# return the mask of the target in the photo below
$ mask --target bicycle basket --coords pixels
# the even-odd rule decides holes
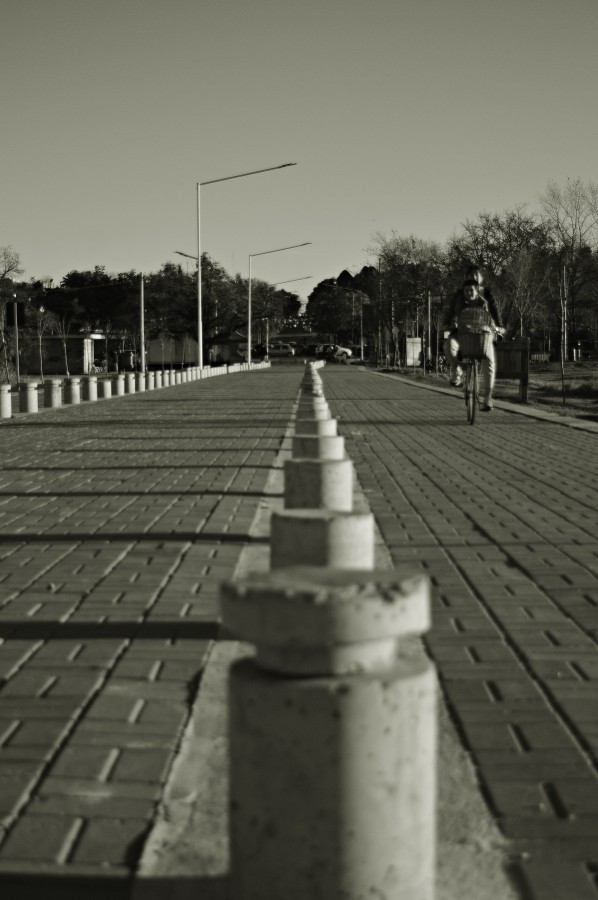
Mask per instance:
[[[480,359],[484,358],[487,354],[494,336],[492,332],[459,332],[458,337],[459,347],[460,353],[462,358],[475,358]]]

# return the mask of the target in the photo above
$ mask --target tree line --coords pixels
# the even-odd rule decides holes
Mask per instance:
[[[445,244],[397,234],[375,233],[368,251],[378,265],[366,266],[353,275],[347,270],[318,284],[308,298],[306,316],[312,328],[327,333],[331,342],[355,342],[356,330],[363,328],[370,348],[374,347],[379,357],[400,356],[400,342],[405,335],[432,338],[432,356],[437,345],[441,347],[445,313],[453,293],[461,287],[466,269],[473,264],[480,266],[500,308],[508,337],[529,336],[533,347],[565,361],[574,357],[578,347],[596,353],[598,337],[598,186],[571,178],[563,187],[551,181],[539,198],[538,211],[531,214],[524,205],[499,213],[481,212],[474,218],[466,220]]]
[[[41,366],[43,337],[51,334],[61,339],[65,354],[65,370],[68,374],[67,344],[69,336],[80,333],[99,332],[105,336],[107,346],[139,352],[141,336],[141,274],[134,270],[110,275],[102,265],[86,271],[71,270],[56,288],[46,279],[19,282],[18,277],[24,272],[19,255],[11,246],[0,248],[0,353],[4,380],[14,379],[14,355],[13,330],[8,325],[7,305],[15,300],[24,304],[25,321],[19,337],[23,347],[38,346]],[[144,329],[146,341],[197,338],[197,274],[185,272],[180,265],[165,263],[158,272],[143,275]],[[202,256],[202,317],[206,360],[210,358],[210,351],[219,341],[235,332],[245,334],[247,323],[248,281],[239,275],[231,276],[205,252]],[[252,279],[252,315],[257,336],[265,319],[274,333],[298,315],[301,304],[296,294],[257,279]]]

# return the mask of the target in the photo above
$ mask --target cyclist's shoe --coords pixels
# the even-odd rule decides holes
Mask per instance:
[[[450,382],[451,386],[459,388],[463,386],[463,381],[462,377],[459,376],[456,380],[453,380]]]
[[[492,407],[493,408],[491,403],[483,403],[481,407],[481,411],[484,412],[488,412],[492,411]]]

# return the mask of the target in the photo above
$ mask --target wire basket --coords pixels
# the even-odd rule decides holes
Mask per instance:
[[[494,336],[492,332],[459,332],[458,337],[459,347],[460,353],[462,358],[471,358],[482,359],[487,356],[491,344]]]

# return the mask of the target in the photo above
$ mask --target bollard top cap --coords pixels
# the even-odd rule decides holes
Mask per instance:
[[[428,578],[420,574],[408,578],[394,570],[341,570],[316,567],[297,566],[253,574],[239,581],[229,581],[221,585],[221,608],[223,625],[240,639],[261,646],[300,648],[332,647],[347,644],[358,644],[424,633],[430,626],[430,584]]]

